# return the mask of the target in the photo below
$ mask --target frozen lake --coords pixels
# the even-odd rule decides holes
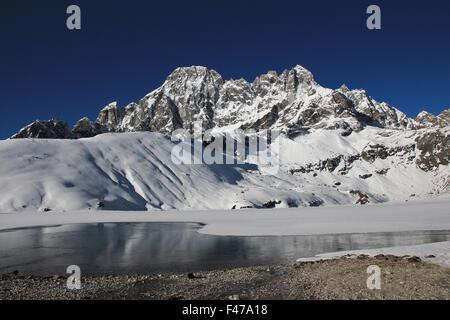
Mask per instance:
[[[183,272],[242,266],[279,264],[285,262],[294,262],[297,258],[313,256],[317,254],[329,252],[422,244],[446,241],[450,241],[450,231],[425,231],[372,233],[295,236],[217,236],[197,233],[202,226],[195,223],[181,223],[141,222],[139,223],[108,223],[74,224],[6,230],[0,232],[0,274],[17,270],[22,274],[45,275],[64,275],[68,265],[79,265],[83,274],[123,274],[177,271]]]

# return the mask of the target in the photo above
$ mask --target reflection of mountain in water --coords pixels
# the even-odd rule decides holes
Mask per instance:
[[[274,264],[327,252],[422,244],[450,240],[450,231],[427,231],[388,233],[294,236],[247,237],[203,235],[197,232],[199,226],[195,224],[173,223],[108,223],[102,224],[70,225],[13,230],[0,233],[0,273],[17,269],[24,273],[47,274],[63,274],[66,267],[73,264],[79,265],[84,273],[141,273],[159,271],[187,271],[238,266]]]

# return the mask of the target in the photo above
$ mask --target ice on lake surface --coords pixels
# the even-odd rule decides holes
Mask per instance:
[[[0,274],[17,270],[22,274],[45,275],[64,275],[67,267],[71,265],[79,265],[83,274],[125,274],[163,272],[181,272],[205,270],[240,266],[265,265],[294,262],[297,258],[313,256],[320,253],[386,247],[413,245],[446,241],[450,241],[450,231],[423,231],[353,234],[315,235],[309,236],[216,236],[197,233],[201,225],[193,223],[155,223],[111,223],[77,224],[19,229],[0,231]]]

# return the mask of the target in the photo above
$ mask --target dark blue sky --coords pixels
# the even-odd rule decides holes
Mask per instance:
[[[163,1],[49,0],[30,1],[13,0],[0,2],[0,138],[6,138],[33,120],[55,118],[67,121],[71,124],[84,115],[93,119],[104,105],[115,100],[124,105],[131,101],[136,101],[161,84],[169,73],[178,66],[202,65],[215,69],[227,79],[243,77],[250,81],[258,75],[270,70],[281,71],[299,64],[311,70],[320,84],[334,89],[345,83],[351,88],[365,88],[373,98],[389,102],[413,117],[424,108],[436,114],[450,106],[450,0],[411,1],[319,0],[311,1],[291,0],[266,1],[204,0]],[[379,4],[382,10],[382,31],[369,31],[366,27],[366,7],[371,4]],[[82,10],[82,31],[69,31],[66,27],[66,7],[71,4],[78,4]]]

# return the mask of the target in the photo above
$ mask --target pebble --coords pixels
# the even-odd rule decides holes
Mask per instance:
[[[422,261],[419,257],[415,256],[411,257],[406,260],[409,262],[420,262]]]

